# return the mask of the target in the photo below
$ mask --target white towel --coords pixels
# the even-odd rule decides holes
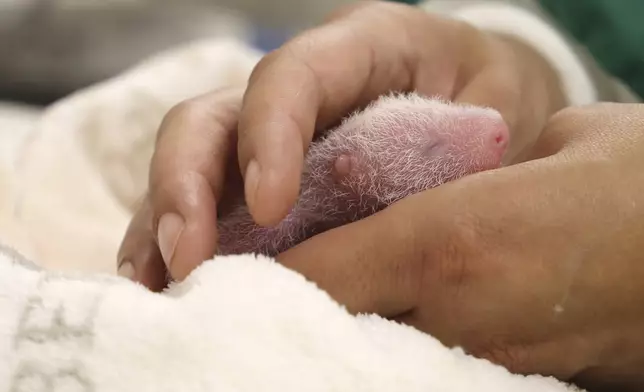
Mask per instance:
[[[353,317],[322,291],[297,274],[266,258],[243,255],[223,257],[205,263],[191,274],[188,279],[162,294],[155,294],[127,280],[110,276],[46,272],[5,247],[0,254],[0,390],[16,392],[47,391],[84,392],[258,392],[322,391],[417,392],[562,392],[576,390],[551,378],[513,375],[504,368],[466,355],[459,349],[447,349],[435,339],[412,328],[369,315]]]

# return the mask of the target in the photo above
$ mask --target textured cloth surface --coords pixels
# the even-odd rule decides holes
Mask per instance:
[[[512,375],[506,369],[466,355],[459,349],[447,349],[436,340],[411,328],[373,316],[351,316],[327,295],[295,273],[268,259],[249,256],[224,257],[202,265],[185,281],[162,294],[154,294],[127,280],[110,276],[54,273],[36,269],[33,264],[7,249],[0,250],[0,391],[131,392],[257,392],[323,391],[406,392],[563,392],[575,390],[550,378]]]

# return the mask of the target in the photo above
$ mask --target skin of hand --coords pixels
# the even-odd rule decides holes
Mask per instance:
[[[300,34],[261,60],[253,71],[246,89],[224,89],[181,103],[167,114],[160,129],[150,171],[149,191],[127,230],[118,255],[119,273],[156,290],[163,289],[168,278],[181,281],[199,264],[214,255],[217,246],[216,209],[232,192],[244,192],[251,213],[258,224],[267,226],[276,224],[286,215],[297,199],[304,155],[314,136],[336,124],[345,116],[390,91],[411,91],[461,102],[493,107],[501,112],[511,131],[511,142],[507,156],[509,164],[522,159],[536,141],[548,118],[565,105],[559,81],[555,73],[543,59],[528,47],[508,37],[482,32],[463,22],[432,14],[412,6],[387,2],[371,1],[357,3],[334,14],[322,25]]]
[[[277,256],[279,262],[311,279],[354,313],[375,312],[430,333],[448,346],[461,345],[467,352],[503,365],[517,373],[550,375],[573,382],[591,391],[640,391],[644,389],[644,243],[644,105],[601,104],[582,108],[564,109],[552,117],[528,161],[496,170],[473,175],[405,199],[365,219],[316,236]]]

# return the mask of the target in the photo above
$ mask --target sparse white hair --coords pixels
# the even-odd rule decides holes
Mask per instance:
[[[485,148],[484,137],[488,131],[502,121],[500,114],[493,109],[464,105],[457,105],[435,98],[427,98],[415,93],[393,93],[384,95],[361,111],[351,114],[336,128],[320,139],[312,143],[306,156],[299,199],[293,209],[283,221],[274,227],[261,227],[255,224],[243,200],[228,214],[221,217],[219,223],[219,254],[259,253],[273,256],[318,233],[364,218],[409,195],[426,190],[475,172],[500,165],[500,158]],[[351,157],[354,164],[349,174],[339,179],[333,173],[336,160],[342,155]]]

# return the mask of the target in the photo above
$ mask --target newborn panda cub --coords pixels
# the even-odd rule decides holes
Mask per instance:
[[[366,109],[347,118],[336,128],[311,144],[306,157],[298,202],[283,221],[274,227],[262,227],[255,224],[242,198],[229,211],[218,218],[219,241],[218,254],[260,253],[269,256],[274,256],[321,232],[362,219],[409,195],[429,189],[470,174],[499,167],[509,142],[509,131],[498,111],[486,108],[452,104],[414,94],[386,95],[369,105]]]

